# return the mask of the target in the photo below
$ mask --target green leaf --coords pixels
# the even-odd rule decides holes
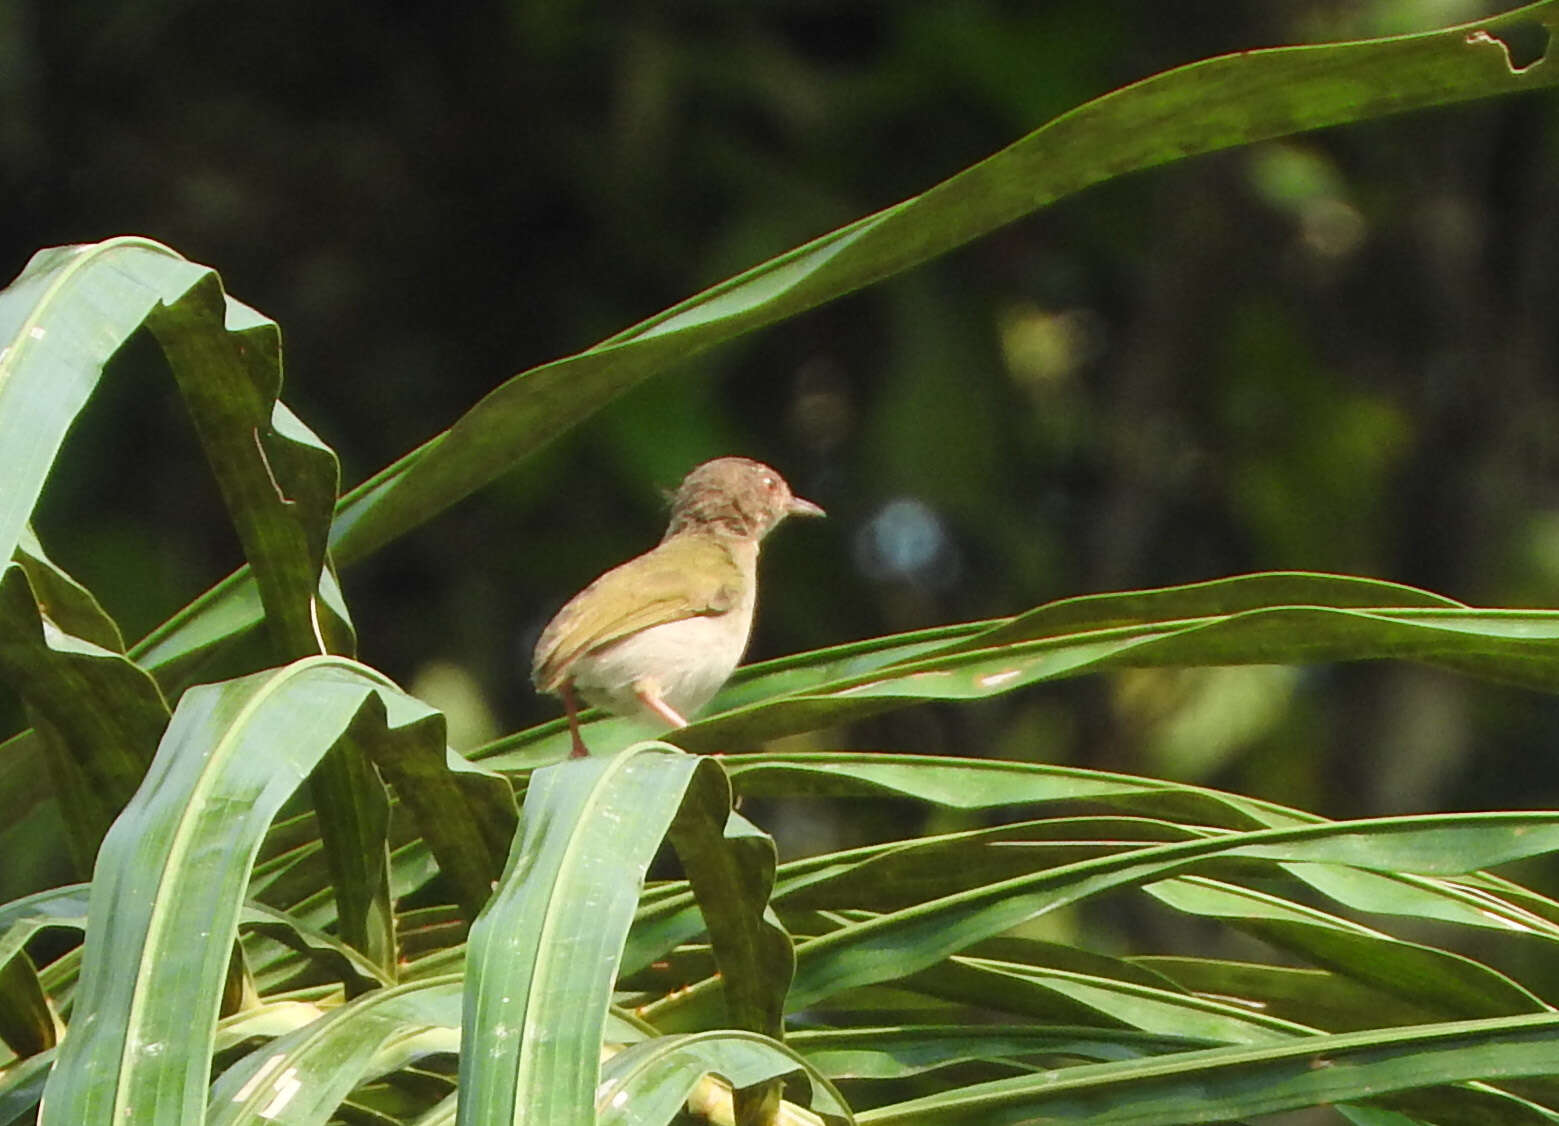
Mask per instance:
[[[1057,1056],[1100,1061],[1125,1060],[1210,1047],[1209,1042],[1188,1036],[1148,1034],[1134,1031],[1080,1027],[1043,1027],[1027,1024],[1006,1026],[928,1025],[881,1028],[805,1029],[792,1033],[787,1043],[831,1079],[897,1079],[968,1061],[1013,1060],[1037,1056]]]
[[[1114,1022],[1147,1033],[1182,1036],[1222,1043],[1273,1043],[1311,1030],[1234,1003],[1188,995],[1176,989],[1164,989],[1095,975],[958,956],[902,979],[904,986],[931,996],[1032,1019],[1042,1023],[1082,1023],[1107,1026]]]
[[[1469,958],[1417,943],[1405,942],[1371,929],[1268,894],[1201,877],[1182,877],[1147,885],[1144,892],[1184,912],[1224,919],[1231,925],[1301,957],[1312,964],[1339,972],[1411,1003],[1440,1019],[1504,1015],[1545,1009],[1544,1002],[1511,979]]]
[[[794,950],[789,936],[767,907],[777,861],[774,840],[731,809],[730,786],[722,771],[706,769],[692,784],[669,836],[681,860],[703,916],[722,978],[726,981],[727,1025],[778,1039],[783,1037],[783,1003],[794,969]]]
[[[153,332],[169,359],[250,558],[260,568],[262,599],[287,648],[305,652],[350,648],[350,631],[333,577],[325,581],[325,543],[338,476],[334,456],[275,398],[280,384],[279,333],[274,323],[224,295],[214,272],[149,239],[127,238],[41,251],[0,295],[0,468],[8,486],[0,502],[0,559],[10,558],[71,424],[95,388],[107,361],[143,324]],[[188,659],[196,650],[185,644],[177,655]]]
[[[444,718],[434,713],[422,724],[407,725],[395,730],[376,723],[373,737],[365,739],[365,749],[395,790],[438,861],[439,870],[452,884],[467,920],[475,919],[499,878],[518,823],[511,784],[500,775],[473,765],[446,745]]]
[[[768,1038],[745,1032],[726,1031],[659,1037],[631,1046],[612,1058],[603,1070],[599,1126],[656,1126],[673,1121],[686,1102],[694,1114],[712,1121],[730,1121],[730,1089],[751,1087],[791,1075],[808,1081],[798,1099],[826,1122],[854,1123],[847,1105],[824,1076],[805,1059]],[[714,1084],[703,1082],[707,1076],[717,1076],[726,1082]]]
[[[351,722],[371,692],[383,700],[393,724],[419,720],[429,711],[371,670],[343,658],[315,657],[224,684],[190,689],[181,699],[146,780],[104,840],[91,888],[88,931],[71,1025],[47,1089],[48,1114],[55,1121],[195,1121],[203,1112],[218,1008],[250,870],[264,833],[284,802]]]
[[[1219,1122],[1309,1106],[1379,1097],[1394,1092],[1470,1079],[1490,1079],[1549,1074],[1559,1034],[1559,1016],[1547,1014],[1303,1038],[1282,1045],[1213,1049],[1158,1059],[1091,1065],[962,1088],[867,1111],[856,1117],[861,1126],[954,1126],[960,1124],[990,1126],[1035,1122],[1121,1126],[1181,1126],[1188,1123]]]
[[[397,956],[390,888],[389,842],[390,796],[362,743],[378,725],[369,700],[362,710],[342,737],[316,765],[307,783],[334,896],[338,925],[344,939],[386,972],[393,972]]]
[[[1271,1015],[1319,1029],[1333,1032],[1430,1022],[1434,1014],[1338,973],[1318,969],[1211,958],[1153,955],[1133,957],[1132,963],[1165,975],[1189,991],[1237,998]]]
[[[327,973],[332,979],[341,982],[348,996],[353,996],[394,983],[381,968],[338,939],[307,926],[292,915],[249,901],[244,906],[239,918],[239,931],[259,933],[300,955],[305,962]]]
[[[786,1004],[794,1012],[843,990],[898,978],[934,964],[979,940],[1000,934],[1033,917],[1102,892],[1183,874],[1209,862],[1242,859],[1336,863],[1374,869],[1439,874],[1466,871],[1559,849],[1559,814],[1485,814],[1381,819],[1229,834],[1212,839],[1146,846],[1124,854],[1088,860],[992,884],[852,924],[802,944],[797,951],[797,977]],[[719,993],[719,981],[706,981],[661,1004],[666,1013],[689,1008],[677,1020],[708,1022]]]
[[[21,952],[28,941],[41,930],[48,927],[59,927],[74,930],[83,930],[86,922],[88,886],[79,884],[49,890],[6,903],[0,910],[0,964]]]
[[[146,239],[124,238],[89,246],[70,246],[39,251],[0,296],[0,478],[8,484],[0,499],[0,559],[10,559],[33,509],[67,431],[95,387],[102,368],[160,300],[178,301],[204,272],[165,247]]]
[[[44,603],[52,606],[61,589],[71,587],[67,576],[53,567],[39,549],[25,552],[26,564],[8,563],[0,571],[0,673],[36,715],[46,765],[62,799],[70,843],[80,869],[85,870],[110,824],[137,789],[168,719],[167,705],[152,678],[119,651],[65,631],[42,613],[29,575],[38,575],[45,585]],[[102,640],[115,640],[90,620],[86,630]]]
[[[463,1042],[484,1047],[461,1054],[459,1121],[463,1123],[542,1122],[559,1124],[593,1122],[599,1053],[616,971],[644,876],[697,770],[718,769],[717,765],[658,744],[643,743],[615,756],[576,759],[534,772],[526,793],[520,828],[501,882],[469,933]]]
[[[695,778],[668,835],[681,860],[703,916],[725,990],[727,1025],[778,1040],[784,1038],[783,1004],[794,970],[794,949],[789,935],[767,905],[773,887],[777,857],[774,840],[732,809],[730,784],[722,771],[705,771]],[[781,1097],[780,1083],[774,1079],[755,1088],[739,1088],[733,1096],[737,1122],[770,1122]]]
[[[805,796],[894,796],[956,809],[991,809],[1062,801],[1097,803],[1193,823],[1234,827],[1277,827],[1318,822],[1317,817],[1271,803],[1186,784],[1128,775],[1043,764],[870,752],[790,753],[767,752],[729,757],[722,760],[739,794],[752,797]]]
[[[986,648],[1007,643],[1059,637],[1145,623],[1222,617],[1278,606],[1324,606],[1342,609],[1366,609],[1382,607],[1467,609],[1462,603],[1415,587],[1369,578],[1279,570],[1148,590],[1085,595],[1054,601],[949,645],[951,651]]]
[[[39,612],[65,633],[88,642],[102,649],[121,654],[125,653],[125,645],[119,627],[90,592],[49,557],[29,525],[23,528],[15,553],[15,560],[22,568],[35,594]],[[149,763],[152,746],[145,757]]]
[[[774,897],[788,908],[890,910],[1033,871],[1098,856],[1115,854],[1157,842],[1205,838],[1208,834],[1186,826],[1138,818],[1059,817],[1040,821],[1015,822],[992,828],[924,837],[862,852],[859,858],[835,857],[825,869],[809,872],[785,866],[781,891]]]
[[[913,632],[802,654],[740,670],[707,715],[666,739],[694,751],[725,751],[753,747],[776,738],[930,700],[970,700],[1002,694],[1039,682],[1124,668],[1407,659],[1547,691],[1559,691],[1559,611],[1472,609],[1430,592],[1376,580],[1298,572],[1270,572],[1151,590],[1087,596],[1048,603],[1015,618]],[[563,757],[568,745],[566,727],[559,723],[540,726],[473,753],[494,769],[523,770]],[[632,721],[587,713],[591,746],[608,753],[643,735]]]
[[[451,1053],[459,1048],[461,980],[456,976],[376,991],[329,1011],[324,1016],[278,1038],[232,1067],[211,1087],[211,1112],[202,1120],[210,1126],[322,1126],[354,1088],[369,1078],[394,1070],[419,1057],[438,1052]]]
[[[967,639],[944,650],[796,694],[759,702],[700,720],[673,734],[676,744],[702,751],[749,747],[784,734],[813,729],[923,701],[981,699],[1045,681],[1120,668],[1353,661],[1392,658],[1428,663],[1549,692],[1559,691],[1559,612],[1415,607],[1363,609],[1327,606],[1277,605],[1214,616],[1188,617],[1161,603],[1156,610],[1169,616],[975,648],[980,638]]]
[[[322,580],[327,570],[326,543],[340,478],[335,454],[278,400],[281,383],[281,332],[273,321],[225,296],[216,273],[204,268],[182,299],[152,306],[145,322],[168,359],[253,571],[277,656],[283,661],[318,653],[352,654],[356,643],[338,597],[322,596]]]
[[[53,1047],[63,1029],[43,990],[31,960],[24,953],[13,957],[0,964],[0,1039],[19,1057],[26,1058]]]
[[[0,1125],[9,1126],[14,1123],[32,1123],[38,1121],[37,1110],[42,1091],[54,1062],[54,1052],[50,1051],[32,1057],[7,1070],[0,1084]]]
[[[1502,893],[1514,893],[1520,900],[1533,905],[1559,906],[1530,891],[1489,876],[1474,877],[1481,887],[1443,879],[1429,884],[1410,878],[1341,867],[1294,864],[1285,866],[1285,870],[1336,901],[1359,910],[1438,920],[1503,932],[1533,935],[1553,942],[1559,935],[1559,927],[1552,917],[1545,917],[1507,897]]]

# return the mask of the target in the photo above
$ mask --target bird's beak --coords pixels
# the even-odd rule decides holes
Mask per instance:
[[[826,512],[822,507],[810,501],[793,496],[786,511],[788,515],[815,517],[826,517]]]

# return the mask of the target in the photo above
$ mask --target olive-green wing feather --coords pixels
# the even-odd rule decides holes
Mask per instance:
[[[724,614],[734,608],[741,600],[742,572],[727,546],[714,537],[691,535],[674,538],[600,576],[565,605],[545,628],[535,648],[532,681],[542,691],[555,692],[567,678],[569,667],[579,656],[652,626],[700,615]]]

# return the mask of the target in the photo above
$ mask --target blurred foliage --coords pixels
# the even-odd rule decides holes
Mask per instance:
[[[466,504],[344,577],[367,661],[406,682],[457,664],[504,730],[553,714],[523,683],[524,656],[536,631],[568,592],[658,536],[664,489],[700,458],[735,451],[769,459],[834,515],[824,533],[775,541],[753,657],[1014,610],[1067,594],[1184,581],[1267,567],[1321,567],[1414,582],[1475,603],[1552,605],[1559,574],[1553,244],[1559,209],[1554,96],[1533,95],[1418,114],[1207,157],[1090,191],[907,276],[703,356],[695,368],[650,382]],[[1018,3],[547,5],[270,4],[260,8],[11,1],[0,6],[0,270],[9,277],[37,246],[139,230],[221,268],[229,287],[286,327],[290,402],[340,454],[350,484],[435,432],[510,373],[585,345],[751,263],[930,185],[1066,108],[1156,70],[1228,49],[1424,29],[1503,8],[1460,0],[1198,4]],[[833,743],[939,750],[983,745],[1010,757],[1159,771],[1281,797],[1334,814],[1552,803],[1557,781],[1545,764],[1559,716],[1549,700],[1392,669],[1320,671],[1269,683],[1193,672],[1151,694],[1131,679],[1048,688],[954,712],[932,706],[831,732]],[[231,567],[239,556],[195,448],[171,421],[172,388],[161,401],[136,389],[89,413],[38,522],[52,549],[138,634]],[[1434,768],[1405,769],[1395,725],[1411,717],[1437,734]],[[173,455],[140,464],[148,443]]]

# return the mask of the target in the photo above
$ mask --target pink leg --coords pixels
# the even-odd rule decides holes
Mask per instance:
[[[562,686],[561,693],[564,703],[572,740],[571,758],[587,757],[589,753],[582,739],[578,718],[578,704],[571,682],[565,682]]]
[[[682,728],[688,725],[688,721],[670,705],[661,698],[658,686],[653,681],[646,679],[635,684],[634,689],[635,695],[642,703],[674,728]]]

